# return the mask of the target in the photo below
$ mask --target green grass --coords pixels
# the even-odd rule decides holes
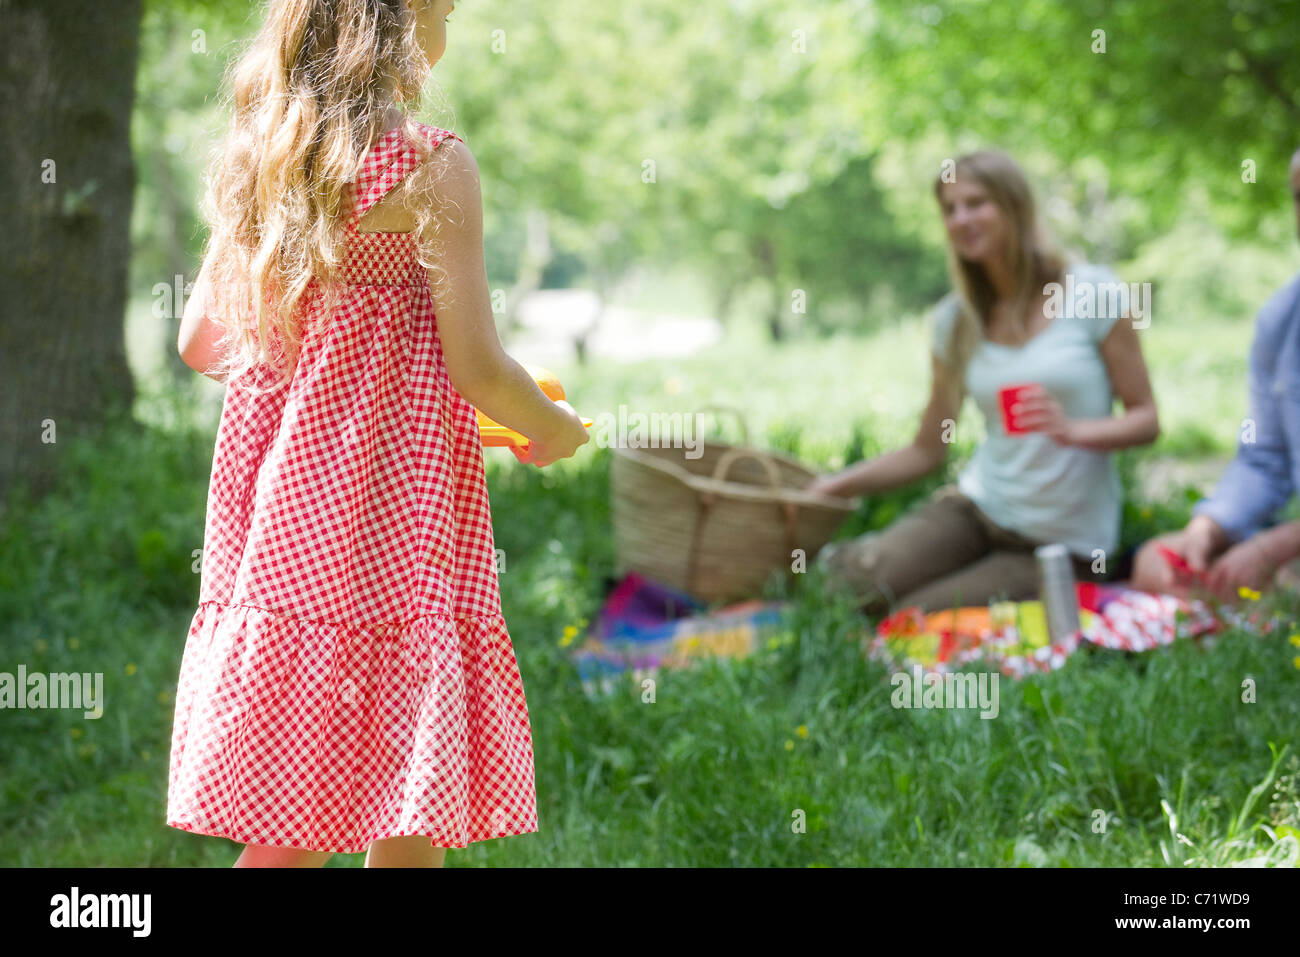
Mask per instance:
[[[603,700],[585,697],[559,638],[594,615],[614,563],[608,525],[608,451],[590,449],[545,472],[517,466],[505,452],[488,453],[497,541],[506,554],[502,598],[525,683],[534,735],[541,833],[478,844],[448,855],[449,865],[672,866],[1012,865],[1151,866],[1239,862],[1291,853],[1300,823],[1300,676],[1288,630],[1263,639],[1235,632],[1138,656],[1080,652],[1058,672],[1021,682],[1001,681],[999,718],[982,721],[975,712],[894,710],[884,669],[859,655],[860,619],[807,576],[791,594],[792,628],[754,657],[660,675],[652,704],[630,683]],[[73,444],[59,488],[39,503],[16,497],[0,534],[0,671],[103,671],[107,713],[97,722],[56,711],[7,711],[0,743],[0,863],[24,865],[230,865],[238,848],[227,841],[179,832],[163,824],[174,685],[198,587],[192,551],[200,546],[214,422],[175,402],[146,398],[151,425]],[[559,370],[578,409],[689,409],[707,400],[743,405],[754,438],[828,468],[907,438],[920,407],[925,356],[923,326],[909,320],[867,337],[795,342],[778,350],[742,337],[687,361]],[[1169,454],[1227,453],[1241,413],[1242,328],[1208,326],[1197,332],[1151,329],[1150,342]],[[1186,518],[1191,493],[1129,505],[1127,540]],[[916,488],[866,502],[853,527],[882,525],[925,490]],[[1200,353],[1218,356],[1200,380],[1178,371]],[[1257,684],[1257,702],[1241,701],[1246,678]],[[329,866],[361,866],[355,855],[335,857]]]

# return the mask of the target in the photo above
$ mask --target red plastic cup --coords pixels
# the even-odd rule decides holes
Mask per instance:
[[[1007,435],[1018,435],[1025,434],[1033,430],[1020,428],[1016,419],[1012,412],[1014,406],[1025,392],[1040,388],[1035,382],[1004,387],[998,392],[1004,430]]]

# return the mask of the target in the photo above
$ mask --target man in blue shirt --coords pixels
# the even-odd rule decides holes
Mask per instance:
[[[1198,503],[1186,528],[1145,543],[1135,558],[1131,584],[1146,590],[1186,594],[1199,578],[1207,588],[1226,600],[1236,598],[1241,587],[1260,591],[1294,573],[1278,571],[1300,556],[1300,520],[1275,524],[1278,512],[1300,488],[1300,278],[1299,274],[1271,298],[1258,314],[1249,361],[1249,418],[1242,423],[1237,452],[1210,497]],[[1290,163],[1290,181],[1298,228],[1300,232],[1300,153],[1298,149]],[[1178,571],[1160,552],[1160,545],[1180,554],[1193,571]]]

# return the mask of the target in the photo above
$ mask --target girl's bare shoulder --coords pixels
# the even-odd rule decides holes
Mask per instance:
[[[359,225],[362,232],[412,232],[417,228],[420,213],[430,209],[436,212],[451,208],[462,207],[468,202],[477,199],[479,187],[478,169],[472,152],[463,140],[448,131],[422,124],[417,124],[432,150],[424,159],[402,178],[398,184],[363,216]]]
[[[463,140],[447,131],[431,127],[424,127],[433,147],[430,154],[404,178],[403,205],[411,213],[427,208],[439,212],[461,208],[481,202],[479,170],[473,152]]]
[[[479,179],[479,170],[472,150],[462,139],[448,132],[434,129],[431,144],[435,147],[424,162],[408,177],[420,191],[413,194],[427,201],[434,201],[440,194],[454,197],[468,188],[478,189]]]

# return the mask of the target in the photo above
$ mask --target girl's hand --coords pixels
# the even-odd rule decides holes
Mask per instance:
[[[580,446],[590,441],[587,428],[583,426],[581,418],[567,401],[559,400],[554,404],[567,413],[568,421],[565,428],[556,435],[543,440],[533,440],[524,447],[512,446],[511,451],[520,462],[544,467],[560,459],[571,457]]]
[[[1271,583],[1276,567],[1259,542],[1252,538],[1231,547],[1210,567],[1207,578],[1208,587],[1223,600],[1233,601],[1239,598],[1238,589],[1244,587],[1254,590],[1263,590]]]
[[[1032,390],[1026,390],[1010,410],[1020,428],[1030,431],[1042,432],[1048,435],[1061,445],[1072,445],[1072,422],[1065,414],[1063,408],[1054,396],[1039,385]]]

